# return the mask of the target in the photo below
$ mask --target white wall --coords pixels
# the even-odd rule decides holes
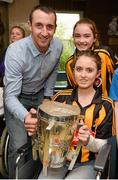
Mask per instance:
[[[33,7],[39,4],[40,0],[0,0],[0,16],[2,23],[3,21],[4,29],[5,29],[3,35],[0,35],[0,55],[2,51],[3,50],[8,46],[9,42],[9,31],[11,27],[11,26],[16,25],[21,25],[25,29],[26,33],[27,36],[29,33],[27,26],[27,22],[28,18],[30,12]]]
[[[14,0],[13,3],[9,4],[8,6],[9,22],[9,28],[13,25],[19,25],[23,26],[26,30],[27,28],[27,23],[28,17],[30,12],[33,7],[39,4],[39,0]]]

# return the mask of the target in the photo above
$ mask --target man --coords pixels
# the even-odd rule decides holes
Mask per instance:
[[[62,50],[62,44],[59,39],[53,37],[56,29],[56,15],[54,10],[50,8],[46,7],[36,6],[31,12],[29,18],[29,22],[28,22],[31,33],[31,35],[21,40],[14,43],[9,46],[6,54],[5,63],[5,112],[6,124],[10,138],[9,157],[9,172],[12,174],[12,165],[13,153],[20,147],[27,142],[28,138],[35,133],[37,121],[38,120],[31,115],[36,113],[36,110],[39,104],[43,103],[44,101],[48,101],[53,94],[54,87],[56,79],[59,60]],[[14,176],[10,175],[10,178]]]

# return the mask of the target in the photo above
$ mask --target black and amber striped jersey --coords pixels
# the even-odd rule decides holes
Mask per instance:
[[[52,99],[52,100],[57,101],[64,103],[75,105],[79,106],[81,114],[82,116],[83,114],[85,118],[84,120],[85,124],[95,133],[95,137],[98,138],[102,139],[106,139],[110,137],[115,135],[115,131],[114,114],[114,108],[113,103],[111,99],[100,94],[100,91],[97,90],[93,99],[91,103],[85,107],[82,107],[80,103],[79,105],[77,93],[77,89],[66,89],[68,90],[61,91],[54,95]],[[90,160],[95,159],[95,153],[91,152],[84,146],[82,146],[82,147],[77,160],[79,162],[85,162]]]
[[[116,61],[112,59],[110,54],[107,50],[103,49],[95,49],[94,51],[98,53],[101,58],[102,63],[101,68],[101,74],[102,84],[101,89],[102,87],[102,93],[106,96],[108,96],[108,94],[110,86],[112,80],[112,76],[114,72],[114,68],[115,70],[117,66],[117,59]],[[69,57],[66,63],[66,72],[69,88],[71,87],[72,88],[76,86],[76,83],[73,76],[73,63],[75,58],[75,54],[74,54],[70,57]]]

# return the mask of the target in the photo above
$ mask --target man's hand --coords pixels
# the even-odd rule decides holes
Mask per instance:
[[[42,103],[49,102],[51,100],[49,99],[43,99]]]
[[[37,111],[36,110],[32,108],[28,113],[25,118],[24,123],[25,128],[28,133],[29,136],[31,136],[35,134],[37,129],[38,121],[37,116],[36,118],[36,113]]]

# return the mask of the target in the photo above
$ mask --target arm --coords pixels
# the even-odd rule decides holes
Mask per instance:
[[[118,143],[118,69],[116,69],[113,76],[112,80],[112,84],[111,85],[109,94],[110,98],[114,101],[115,107],[115,121],[116,129],[116,133],[117,145]]]
[[[108,138],[115,134],[114,119],[114,108],[112,102],[110,104],[110,99],[109,101],[105,100],[104,102],[103,100],[102,106],[99,112],[99,117],[100,118],[96,119],[96,128],[97,126],[96,132],[96,136],[94,137],[92,137],[91,132],[87,126],[88,125],[83,125],[79,130],[79,136],[78,136],[81,141],[82,141],[83,145],[84,145],[90,150],[94,152],[98,152],[101,147],[106,143],[107,143],[107,138]]]
[[[6,55],[5,68],[6,66],[5,77],[5,105],[6,107],[14,116],[23,121],[27,132],[28,132],[29,135],[33,135],[35,133],[37,126],[37,118],[32,116],[32,114],[36,113],[36,110],[34,109],[32,109],[28,112],[27,110],[19,100],[18,97],[20,95],[22,87],[23,72],[22,68],[23,66],[22,59],[17,55],[19,55],[18,51],[16,54],[17,48],[14,54],[14,48],[12,49],[9,48],[7,53]]]
[[[83,125],[79,130],[78,139],[79,137],[79,139],[88,150],[94,152],[98,152],[103,145],[107,143],[107,139],[102,140],[104,139],[99,139],[92,136],[89,129],[88,129],[87,125]]]
[[[89,149],[89,151],[96,152],[98,152],[101,148],[103,145],[107,143],[107,139],[100,139],[94,138],[91,134],[89,140],[89,141],[87,145],[86,146],[87,149]]]
[[[115,101],[115,121],[116,129],[116,133],[117,145],[118,143],[118,101]]]
[[[106,97],[103,101],[102,104],[101,108],[99,112],[99,117],[96,121],[96,127],[97,125],[96,134],[96,138],[105,139],[107,139],[115,135],[115,115],[113,101],[110,99]]]
[[[16,117],[21,120],[24,121],[25,116],[28,112],[25,107],[21,104],[18,98],[19,94],[20,96],[22,85],[22,78],[23,80],[22,68],[23,64],[22,63],[22,59],[21,59],[18,51],[17,50],[18,47],[17,46],[15,50],[15,46],[11,47],[9,47],[6,54],[5,59],[5,105],[10,112],[11,113]]]

